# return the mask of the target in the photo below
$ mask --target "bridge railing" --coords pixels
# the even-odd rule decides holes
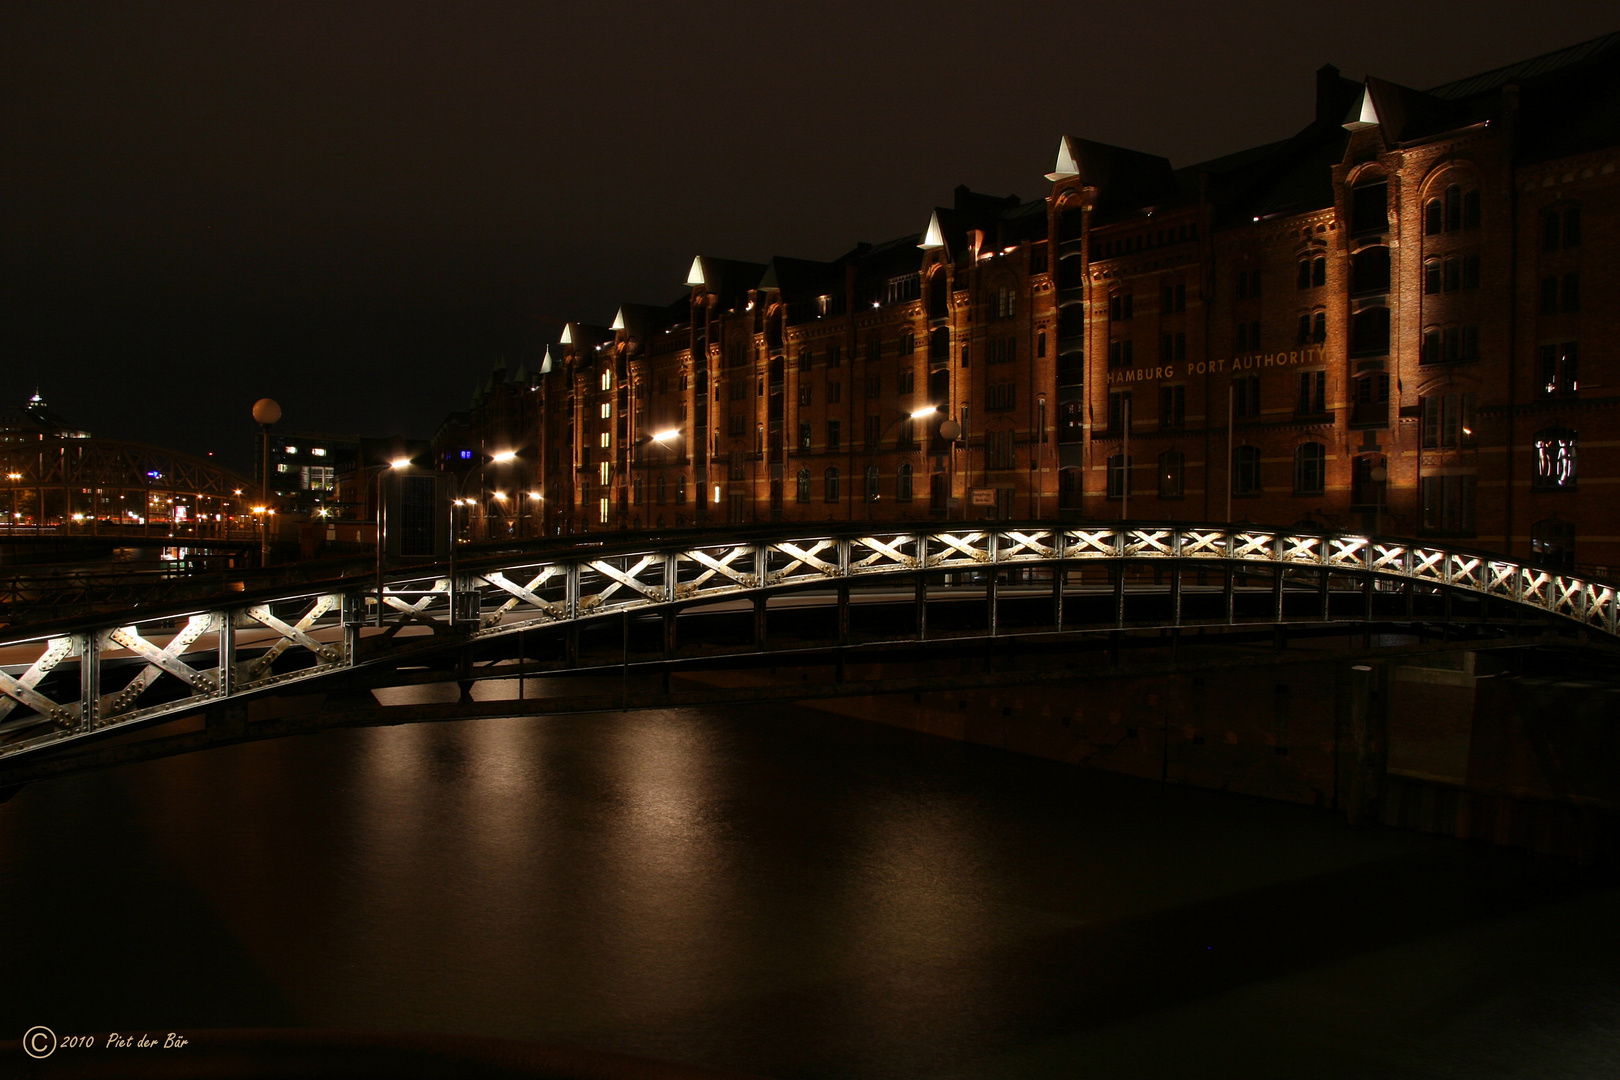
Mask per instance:
[[[0,759],[172,716],[369,664],[399,662],[413,653],[538,627],[560,627],[636,610],[667,610],[791,590],[886,587],[924,571],[961,584],[1005,568],[1041,567],[1067,570],[1153,564],[1271,574],[1277,588],[1276,618],[1283,621],[1282,587],[1293,575],[1316,579],[1325,598],[1335,580],[1474,594],[1575,623],[1613,639],[1620,631],[1614,584],[1549,571],[1497,555],[1395,538],[1224,525],[1150,524],[1059,526],[1048,523],[754,531],[734,541],[708,536],[633,538],[529,555],[519,552],[467,563],[451,579],[441,566],[390,574],[379,596],[373,580],[358,577],[251,597],[231,593],[188,608],[96,619],[50,632],[0,638]]]

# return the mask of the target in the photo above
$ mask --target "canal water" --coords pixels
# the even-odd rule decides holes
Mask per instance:
[[[1245,1077],[1611,1077],[1620,1075],[1620,890],[1610,878],[1514,852],[1382,827],[1352,830],[1324,811],[1147,782],[793,709],[775,707],[433,724],[335,732],[223,749],[33,785],[0,806],[1,998],[11,1040],[36,1023],[61,1033],[291,1026],[479,1034],[564,1043],[783,1077]]]

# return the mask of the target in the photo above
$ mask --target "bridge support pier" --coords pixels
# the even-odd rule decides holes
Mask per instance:
[[[1387,717],[1385,707],[1388,673],[1386,665],[1357,664],[1350,670],[1349,737],[1351,756],[1345,804],[1348,823],[1358,825],[1379,820],[1379,801],[1382,795],[1385,766]]]

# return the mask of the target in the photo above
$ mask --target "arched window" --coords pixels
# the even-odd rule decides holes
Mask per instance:
[[[1373,307],[1358,312],[1353,316],[1351,348],[1352,354],[1362,356],[1387,355],[1389,350],[1389,309],[1385,307]]]
[[[1294,458],[1294,489],[1296,494],[1319,494],[1325,491],[1325,445],[1314,442],[1303,444],[1296,448]]]
[[[1577,436],[1574,430],[1561,427],[1550,427],[1537,432],[1534,441],[1536,468],[1533,485],[1539,490],[1574,490],[1577,478]]]
[[[1078,509],[1082,506],[1080,472],[1078,468],[1072,467],[1065,467],[1060,470],[1058,479],[1059,483],[1059,509]]]
[[[828,503],[836,503],[839,499],[839,470],[835,467],[829,467],[824,472],[824,501]]]
[[[1114,454],[1107,459],[1107,497],[1114,499],[1123,498],[1130,490],[1130,461],[1124,454]]]
[[[1317,311],[1313,317],[1313,323],[1312,338],[1314,343],[1322,343],[1326,341],[1327,336],[1326,315],[1325,311]]]
[[[1446,189],[1444,197],[1445,213],[1445,227],[1447,232],[1457,230],[1462,227],[1462,190],[1460,185],[1452,184]]]
[[[1390,285],[1390,248],[1382,246],[1364,248],[1354,255],[1352,261],[1352,292],[1358,294],[1388,292]]]
[[[645,500],[644,486],[645,482],[643,477],[637,475],[633,482],[633,501],[635,505],[642,505]]]
[[[897,472],[897,501],[908,503],[913,500],[914,494],[913,467],[908,463],[902,463]]]
[[[796,502],[801,503],[809,503],[811,496],[811,483],[810,472],[808,468],[801,468],[797,474]]]
[[[655,487],[657,504],[662,505],[666,504],[667,485],[665,475],[659,474],[656,479]]]
[[[933,329],[929,335],[928,358],[931,365],[945,364],[949,362],[950,356],[950,332],[947,327],[941,326]]]
[[[1180,451],[1171,449],[1161,453],[1158,458],[1158,493],[1160,498],[1180,498],[1184,496],[1185,458]]]
[[[1233,449],[1231,467],[1231,490],[1234,495],[1245,495],[1258,494],[1261,490],[1260,467],[1260,452],[1258,448],[1250,446],[1238,446]]]
[[[879,471],[876,465],[869,465],[866,469],[864,475],[864,497],[867,502],[876,502],[879,496]]]
[[[1424,235],[1439,235],[1443,229],[1443,204],[1439,198],[1427,200],[1424,210]]]
[[[675,501],[677,505],[685,504],[687,500],[687,477],[683,474],[677,477],[676,496]]]

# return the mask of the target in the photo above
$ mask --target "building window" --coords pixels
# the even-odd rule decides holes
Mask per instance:
[[[1083,438],[1083,402],[1076,400],[1059,402],[1058,433],[1059,442],[1066,443],[1078,441]]]
[[[1013,430],[1005,429],[986,433],[986,468],[990,470],[1005,470],[1015,468]]]
[[[1184,332],[1166,333],[1161,336],[1160,362],[1168,362],[1185,360],[1186,352],[1186,336]]]
[[[1235,417],[1240,418],[1255,419],[1261,415],[1261,398],[1260,394],[1261,382],[1259,375],[1235,376],[1231,381],[1231,392],[1232,410]]]
[[[798,367],[801,372],[807,372],[812,369],[813,359],[813,353],[808,347],[800,350],[798,357]]]
[[[798,438],[798,447],[801,452],[809,452],[812,447],[812,426],[810,421],[801,421],[798,426],[799,435]]]
[[[987,411],[1006,411],[1014,409],[1016,405],[1016,382],[1007,382],[991,384],[986,387],[987,399],[985,407]]]
[[[1083,503],[1082,488],[1079,469],[1072,467],[1061,468],[1058,475],[1059,509],[1080,509]]]
[[[1460,393],[1427,395],[1420,400],[1422,436],[1421,443],[1424,449],[1451,449],[1472,445],[1474,438],[1474,393]]]
[[[837,344],[828,344],[826,352],[826,366],[830,368],[836,368],[841,366],[841,345]]]
[[[828,503],[836,503],[839,499],[839,470],[835,467],[829,467],[824,472],[824,501]]]
[[[915,382],[915,373],[909,369],[899,372],[897,380],[897,391],[901,394],[910,394],[914,392]]]
[[[655,500],[658,505],[664,505],[666,501],[667,486],[665,476],[661,474],[656,477],[655,484]]]
[[[1004,286],[997,289],[993,301],[993,319],[1008,319],[1014,317],[1016,306],[1016,293],[1013,288]]]
[[[864,445],[867,450],[872,451],[880,447],[882,428],[881,417],[877,414],[869,414],[864,417]]]
[[[1116,390],[1109,393],[1109,417],[1108,432],[1118,435],[1124,431],[1131,411],[1130,405],[1132,390]]]
[[[811,496],[811,483],[810,472],[808,468],[802,468],[797,472],[796,493],[796,502],[801,503],[809,503]]]
[[[879,471],[876,465],[869,465],[864,471],[864,499],[868,502],[876,502],[879,497]]]
[[[1567,205],[1545,211],[1542,218],[1543,232],[1543,251],[1553,251],[1576,248],[1581,244],[1581,211],[1579,205]]]
[[[802,407],[807,407],[813,405],[813,385],[808,383],[802,383],[799,388],[798,397],[798,404]]]
[[[1047,332],[1043,329],[1037,333],[1036,348],[1036,354],[1037,358],[1044,358],[1047,354]]]
[[[1124,454],[1113,454],[1107,460],[1107,497],[1111,499],[1121,499],[1130,492],[1130,461]]]
[[[612,390],[612,373],[611,369],[604,369],[601,374],[600,381],[600,389],[604,391]]]
[[[1420,494],[1423,528],[1428,531],[1452,534],[1471,534],[1474,530],[1474,508],[1476,485],[1476,477],[1471,474],[1426,475],[1420,478]]]
[[[686,475],[682,474],[677,477],[675,501],[677,505],[682,505],[686,503],[687,499],[687,480]]]
[[[1296,448],[1294,456],[1294,494],[1322,494],[1325,489],[1325,447],[1322,443],[1308,442]]]
[[[1303,289],[1325,286],[1326,268],[1326,258],[1322,256],[1311,258],[1301,259],[1298,264],[1298,288]]]
[[[1171,449],[1162,452],[1158,458],[1158,493],[1160,498],[1167,499],[1183,498],[1184,494],[1185,458],[1181,451]]]
[[[1534,476],[1534,487],[1543,490],[1571,490],[1575,488],[1577,477],[1577,439],[1575,430],[1559,427],[1552,427],[1536,432],[1535,439],[1536,470]]]
[[[1260,471],[1260,452],[1258,448],[1250,446],[1240,446],[1233,449],[1231,464],[1231,490],[1234,495],[1251,495],[1261,492]]]
[[[902,463],[897,470],[897,488],[896,497],[899,502],[908,503],[914,500],[914,482],[912,466],[908,463]]]
[[[829,382],[827,385],[827,403],[832,404],[841,402],[841,383],[837,382]]]
[[[1390,288],[1391,272],[1390,249],[1385,246],[1373,246],[1358,251],[1352,258],[1352,293],[1359,295],[1388,292]]]
[[[1575,569],[1575,532],[1573,523],[1561,520],[1556,517],[1534,522],[1531,531],[1531,549],[1533,561],[1538,565],[1555,572],[1570,573]]]
[[[1351,353],[1355,355],[1387,355],[1389,348],[1389,308],[1380,306],[1361,310],[1354,315],[1352,325]]]
[[[1387,183],[1381,178],[1356,184],[1352,192],[1351,207],[1352,232],[1355,236],[1384,232],[1388,227],[1387,206]]]
[[[1364,426],[1387,426],[1389,418],[1389,373],[1382,371],[1372,371],[1357,375],[1353,383],[1353,400],[1351,424]]]
[[[1160,425],[1162,429],[1181,429],[1185,424],[1185,385],[1178,385],[1162,386],[1160,390]]]
[[[1236,325],[1236,339],[1235,348],[1237,352],[1242,352],[1259,349],[1261,340],[1261,322],[1256,321],[1248,323],[1240,322]]]
[[[1307,371],[1299,374],[1299,393],[1296,409],[1298,414],[1304,416],[1318,416],[1326,413],[1325,394],[1326,371]]]
[[[841,422],[837,420],[827,420],[826,425],[827,436],[826,443],[827,452],[836,452],[840,451],[841,435]]]
[[[904,356],[915,354],[916,342],[915,334],[909,331],[900,334],[898,351],[899,355]]]
[[[1544,395],[1575,394],[1578,390],[1578,342],[1567,341],[1540,345],[1538,349],[1539,392]]]
[[[1134,296],[1130,293],[1116,293],[1109,297],[1109,316],[1111,322],[1130,321],[1133,317]]]
[[[1128,340],[1110,342],[1109,349],[1109,367],[1114,368],[1130,367],[1134,361],[1134,346],[1132,341]]]
[[[1246,270],[1238,271],[1236,282],[1236,296],[1237,300],[1254,299],[1260,299],[1261,272],[1258,268],[1252,271]]]
[[[1557,275],[1550,275],[1542,278],[1541,291],[1540,314],[1547,315],[1563,312],[1574,312],[1579,310],[1580,298],[1579,275],[1576,273],[1564,274],[1561,280]]]

